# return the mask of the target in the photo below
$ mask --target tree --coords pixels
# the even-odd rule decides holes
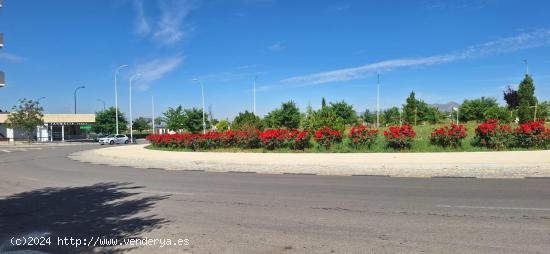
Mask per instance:
[[[230,122],[226,120],[222,120],[218,122],[216,126],[216,130],[220,132],[226,131],[229,130],[230,123],[228,123]]]
[[[162,124],[164,121],[163,117],[156,117],[154,120],[154,124],[157,125],[162,125]]]
[[[534,95],[535,87],[533,83],[533,79],[527,74],[520,84],[518,90],[519,104],[518,111],[518,115],[520,123],[523,123],[531,121],[534,119],[534,108],[537,104],[537,99]]]
[[[184,128],[190,132],[195,133],[201,132],[203,129],[203,113],[202,109],[194,108],[190,109],[185,109],[184,112],[184,120],[183,124]],[[205,114],[205,128],[208,129],[210,128],[210,123],[208,119],[208,114]]]
[[[384,123],[388,125],[399,125],[401,122],[401,115],[399,111],[399,108],[395,107],[391,107],[393,108],[386,109],[382,114],[383,120],[384,118]]]
[[[10,128],[20,130],[24,132],[27,135],[29,144],[31,142],[31,138],[33,134],[36,130],[38,126],[43,124],[43,108],[40,106],[38,101],[23,99],[19,100],[19,105],[12,108],[12,112],[8,115],[7,122],[7,126]]]
[[[403,109],[403,119],[405,123],[410,124],[415,124],[418,119],[417,113],[418,113],[417,103],[418,101],[416,100],[414,91],[412,91],[407,99]]]
[[[503,93],[504,100],[506,101],[508,108],[508,109],[512,110],[517,108],[519,105],[519,98],[518,91],[513,89],[509,86],[507,88]]]
[[[376,123],[376,119],[377,117],[376,112],[370,112],[369,108],[368,110],[367,108],[364,113],[362,115],[363,122],[370,124],[374,124]]]
[[[331,102],[329,108],[331,110],[335,113],[337,117],[343,119],[344,123],[348,125],[353,125],[357,124],[358,120],[357,118],[357,114],[353,108],[353,106],[343,101],[339,102],[335,103]]]
[[[281,107],[272,111],[268,113],[264,119],[265,125],[267,127],[274,128],[278,128],[295,129],[299,127],[301,119],[301,115],[299,109],[293,101],[287,101],[289,102],[282,103]]]
[[[471,121],[484,121],[485,117],[485,113],[489,108],[498,107],[497,101],[493,98],[481,97],[481,98],[470,100],[464,100],[464,101],[459,108],[459,117],[460,121],[464,122]]]
[[[328,127],[337,130],[344,131],[345,127],[345,122],[341,117],[337,116],[335,112],[328,107],[322,108],[316,111],[310,110],[312,111],[308,113],[303,122],[302,127],[303,128],[309,131],[315,131],[324,127]]]
[[[492,119],[498,119],[499,121],[508,123],[512,121],[512,117],[507,109],[507,108],[495,106],[487,109],[484,113],[484,120],[486,121]]]
[[[327,105],[326,101],[324,97],[322,97],[321,107],[323,108],[327,106]]]
[[[538,104],[537,113],[537,119],[543,120],[550,121],[550,101],[545,101]]]
[[[135,120],[134,121],[132,127],[133,129],[139,131],[141,134],[143,130],[149,129],[150,125],[149,126],[149,121],[143,117],[139,117]]]
[[[179,131],[185,129],[186,125],[185,122],[186,120],[184,110],[181,105],[175,108],[169,107],[166,112],[163,113],[163,122],[165,122],[168,129],[174,131]]]
[[[102,111],[96,112],[96,122],[94,126],[93,125],[93,130],[95,133],[110,134],[116,133],[116,111],[115,107],[111,107]],[[118,127],[119,133],[126,132],[128,124],[124,114],[119,109],[118,114],[118,120],[119,124]]]
[[[244,111],[246,112],[240,112],[237,117],[233,120],[232,127],[232,129],[239,130],[261,129],[262,126],[261,119],[253,113],[248,111]]]

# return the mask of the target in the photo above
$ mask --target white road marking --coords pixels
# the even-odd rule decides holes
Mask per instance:
[[[444,208],[448,208],[469,209],[479,209],[500,210],[521,210],[540,211],[550,211],[550,208],[543,208],[523,207],[502,207],[482,206],[472,206],[452,205],[436,205],[436,207]]]
[[[159,194],[164,194],[181,195],[193,195],[193,193],[174,192],[162,191],[143,191],[142,193]]]
[[[7,150],[0,150],[1,151],[6,153],[10,153],[13,151]]]

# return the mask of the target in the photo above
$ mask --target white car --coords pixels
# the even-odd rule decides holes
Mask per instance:
[[[125,135],[110,135],[106,137],[104,137],[99,139],[99,144],[103,145],[108,144],[112,145],[115,144],[123,144],[121,143],[127,144],[130,142],[128,137]]]

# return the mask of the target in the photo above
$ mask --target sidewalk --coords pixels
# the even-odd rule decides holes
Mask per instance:
[[[444,176],[457,177],[502,178],[550,177],[550,151],[469,152],[435,153],[352,153],[338,154],[316,153],[301,154],[283,153],[240,153],[176,152],[161,151],[145,149],[145,145],[133,145],[83,151],[70,155],[72,159],[84,162],[117,166],[129,166],[139,168],[159,168],[171,170],[201,170],[217,172],[225,172],[232,171],[274,174],[288,173],[330,175],[383,175],[409,177],[440,177]]]

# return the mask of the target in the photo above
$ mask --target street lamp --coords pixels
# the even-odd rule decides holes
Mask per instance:
[[[6,86],[5,81],[5,76],[3,71],[0,71],[0,88],[4,87]]]
[[[203,134],[207,133],[206,132],[205,114],[205,110],[204,93],[204,83],[196,78],[194,78],[193,81],[198,82],[200,83],[201,87],[202,106],[202,115],[203,121],[202,119],[203,130]]]
[[[101,99],[96,99],[103,104],[103,109],[105,112],[106,108],[106,104],[105,101]]]
[[[377,128],[379,128],[380,120],[380,76],[377,72],[377,120],[376,124]]]
[[[256,83],[257,75],[254,79],[253,90],[253,112],[255,116],[257,115],[256,112]]]
[[[77,92],[80,88],[81,89],[85,88],[85,86],[81,86],[77,87],[74,91],[74,114],[77,114]]]
[[[151,100],[152,112],[152,132],[154,136],[155,133],[155,113],[154,100],[154,96],[151,96]]]
[[[130,126],[130,139],[133,143],[133,125],[132,106],[132,84],[133,80],[141,76],[143,74],[138,73],[130,77],[129,82],[129,108]]]
[[[529,70],[528,61],[527,60],[523,60],[523,61],[525,64],[526,72],[526,76],[529,75]]]
[[[456,123],[458,126],[459,122],[459,108],[455,107],[453,107],[453,111],[456,111]]]
[[[117,89],[118,91],[117,84],[117,76],[119,71],[123,68],[128,67],[128,65],[120,65],[115,71],[115,76],[114,74],[115,82],[114,80],[115,88],[115,110],[116,132],[117,136],[119,134],[119,130],[118,125],[119,127],[118,114],[118,94]]]

